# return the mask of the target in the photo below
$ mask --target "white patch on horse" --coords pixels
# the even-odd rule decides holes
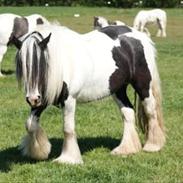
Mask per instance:
[[[87,44],[83,45],[86,51],[86,53],[84,56],[83,60],[80,64],[76,63],[77,64],[81,66],[83,66],[83,71],[85,71],[84,75],[83,85],[77,96],[78,100],[83,101],[90,101],[94,100],[110,95],[109,87],[109,81],[108,79],[113,72],[117,69],[117,67],[114,62],[112,56],[112,50],[114,46],[118,46],[120,45],[118,40],[116,41],[112,40],[107,36],[104,34],[97,31],[92,31],[91,33],[87,34],[84,35],[84,39],[87,40]],[[85,64],[84,61],[85,59],[89,60],[89,64]],[[95,37],[95,39],[92,38]]]

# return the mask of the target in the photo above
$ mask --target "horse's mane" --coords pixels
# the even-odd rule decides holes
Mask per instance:
[[[65,52],[65,46],[64,41],[65,43],[68,39],[72,40],[72,36],[75,35],[79,36],[77,35],[79,34],[75,32],[66,27],[55,24],[52,24],[48,25],[42,25],[38,26],[37,30],[44,38],[48,36],[51,32],[50,42],[49,40],[47,47],[47,51],[49,56],[47,61],[48,65],[47,85],[46,92],[46,97],[45,95],[48,104],[54,103],[55,99],[57,99],[61,93],[63,80],[62,75],[63,63],[61,59],[60,54],[64,55],[67,50]]]

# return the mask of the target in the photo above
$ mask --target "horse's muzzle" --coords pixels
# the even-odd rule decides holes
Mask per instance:
[[[28,102],[31,107],[39,107],[41,104],[41,96],[40,95],[36,95],[34,96],[30,96],[26,97],[26,101]]]

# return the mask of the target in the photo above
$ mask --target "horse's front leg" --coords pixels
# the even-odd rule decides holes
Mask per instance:
[[[80,151],[77,140],[76,136],[75,127],[75,112],[76,100],[70,96],[69,96],[67,100],[65,101],[65,105],[63,109],[64,115],[64,139],[63,146],[61,154],[58,158],[53,161],[55,162],[62,163],[75,164],[79,164],[83,163]]]
[[[31,158],[39,160],[47,159],[51,149],[51,144],[50,144],[46,135],[42,128],[39,125],[39,118],[42,112],[45,108],[43,107],[39,107],[35,109],[31,109],[31,112],[29,117],[25,124],[27,132],[27,136],[24,137],[21,145],[20,146],[21,151],[22,149],[22,154],[25,156],[31,157]]]
[[[147,36],[151,37],[151,35],[149,31],[145,26],[144,29],[144,30],[147,35]]]

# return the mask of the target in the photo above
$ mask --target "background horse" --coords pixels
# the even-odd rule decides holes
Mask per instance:
[[[39,32],[34,32],[27,36],[22,42],[16,38],[14,42],[19,50],[16,56],[16,72],[18,81],[24,83],[26,94],[26,99],[31,107],[31,113],[26,123],[27,135],[22,142],[21,147],[24,155],[37,159],[46,159],[49,155],[51,146],[45,134],[39,124],[39,119],[41,114],[47,106],[51,104],[62,107],[64,119],[64,140],[61,155],[53,161],[76,164],[83,162],[77,141],[75,129],[75,113],[76,101],[88,102],[112,95],[119,107],[121,113],[124,118],[124,132],[120,144],[111,153],[125,155],[136,153],[141,150],[141,143],[135,125],[135,113],[126,92],[128,84],[131,84],[138,94],[142,104],[146,121],[148,125],[147,139],[143,148],[143,150],[150,152],[158,151],[163,147],[165,140],[162,111],[161,110],[161,94],[160,81],[155,59],[155,49],[150,39],[145,35],[137,31],[127,33],[123,35],[119,34],[121,26],[110,26],[100,30],[96,30],[82,35],[64,27],[50,26],[43,26],[39,27]]]
[[[121,21],[118,20],[114,21],[110,21],[104,18],[105,17],[98,16],[94,16],[94,29],[98,29],[111,25],[125,25],[125,23]]]
[[[134,20],[133,27],[138,30],[142,32],[146,32],[148,36],[150,36],[150,32],[148,30],[146,26],[147,24],[156,23],[158,27],[158,31],[156,35],[158,37],[163,36],[161,37],[166,37],[166,29],[167,19],[166,12],[160,9],[156,9],[152,10],[141,10],[136,16]]]
[[[0,33],[0,76],[2,76],[1,67],[1,63],[3,59],[4,54],[6,53],[8,44],[10,44],[12,40],[13,35],[14,36],[18,38],[20,38],[24,35],[33,31],[34,31],[38,24],[48,24],[48,22],[45,18],[38,14],[34,14],[26,17],[20,17],[19,15],[11,14],[1,14],[0,17],[0,26],[1,24]]]

